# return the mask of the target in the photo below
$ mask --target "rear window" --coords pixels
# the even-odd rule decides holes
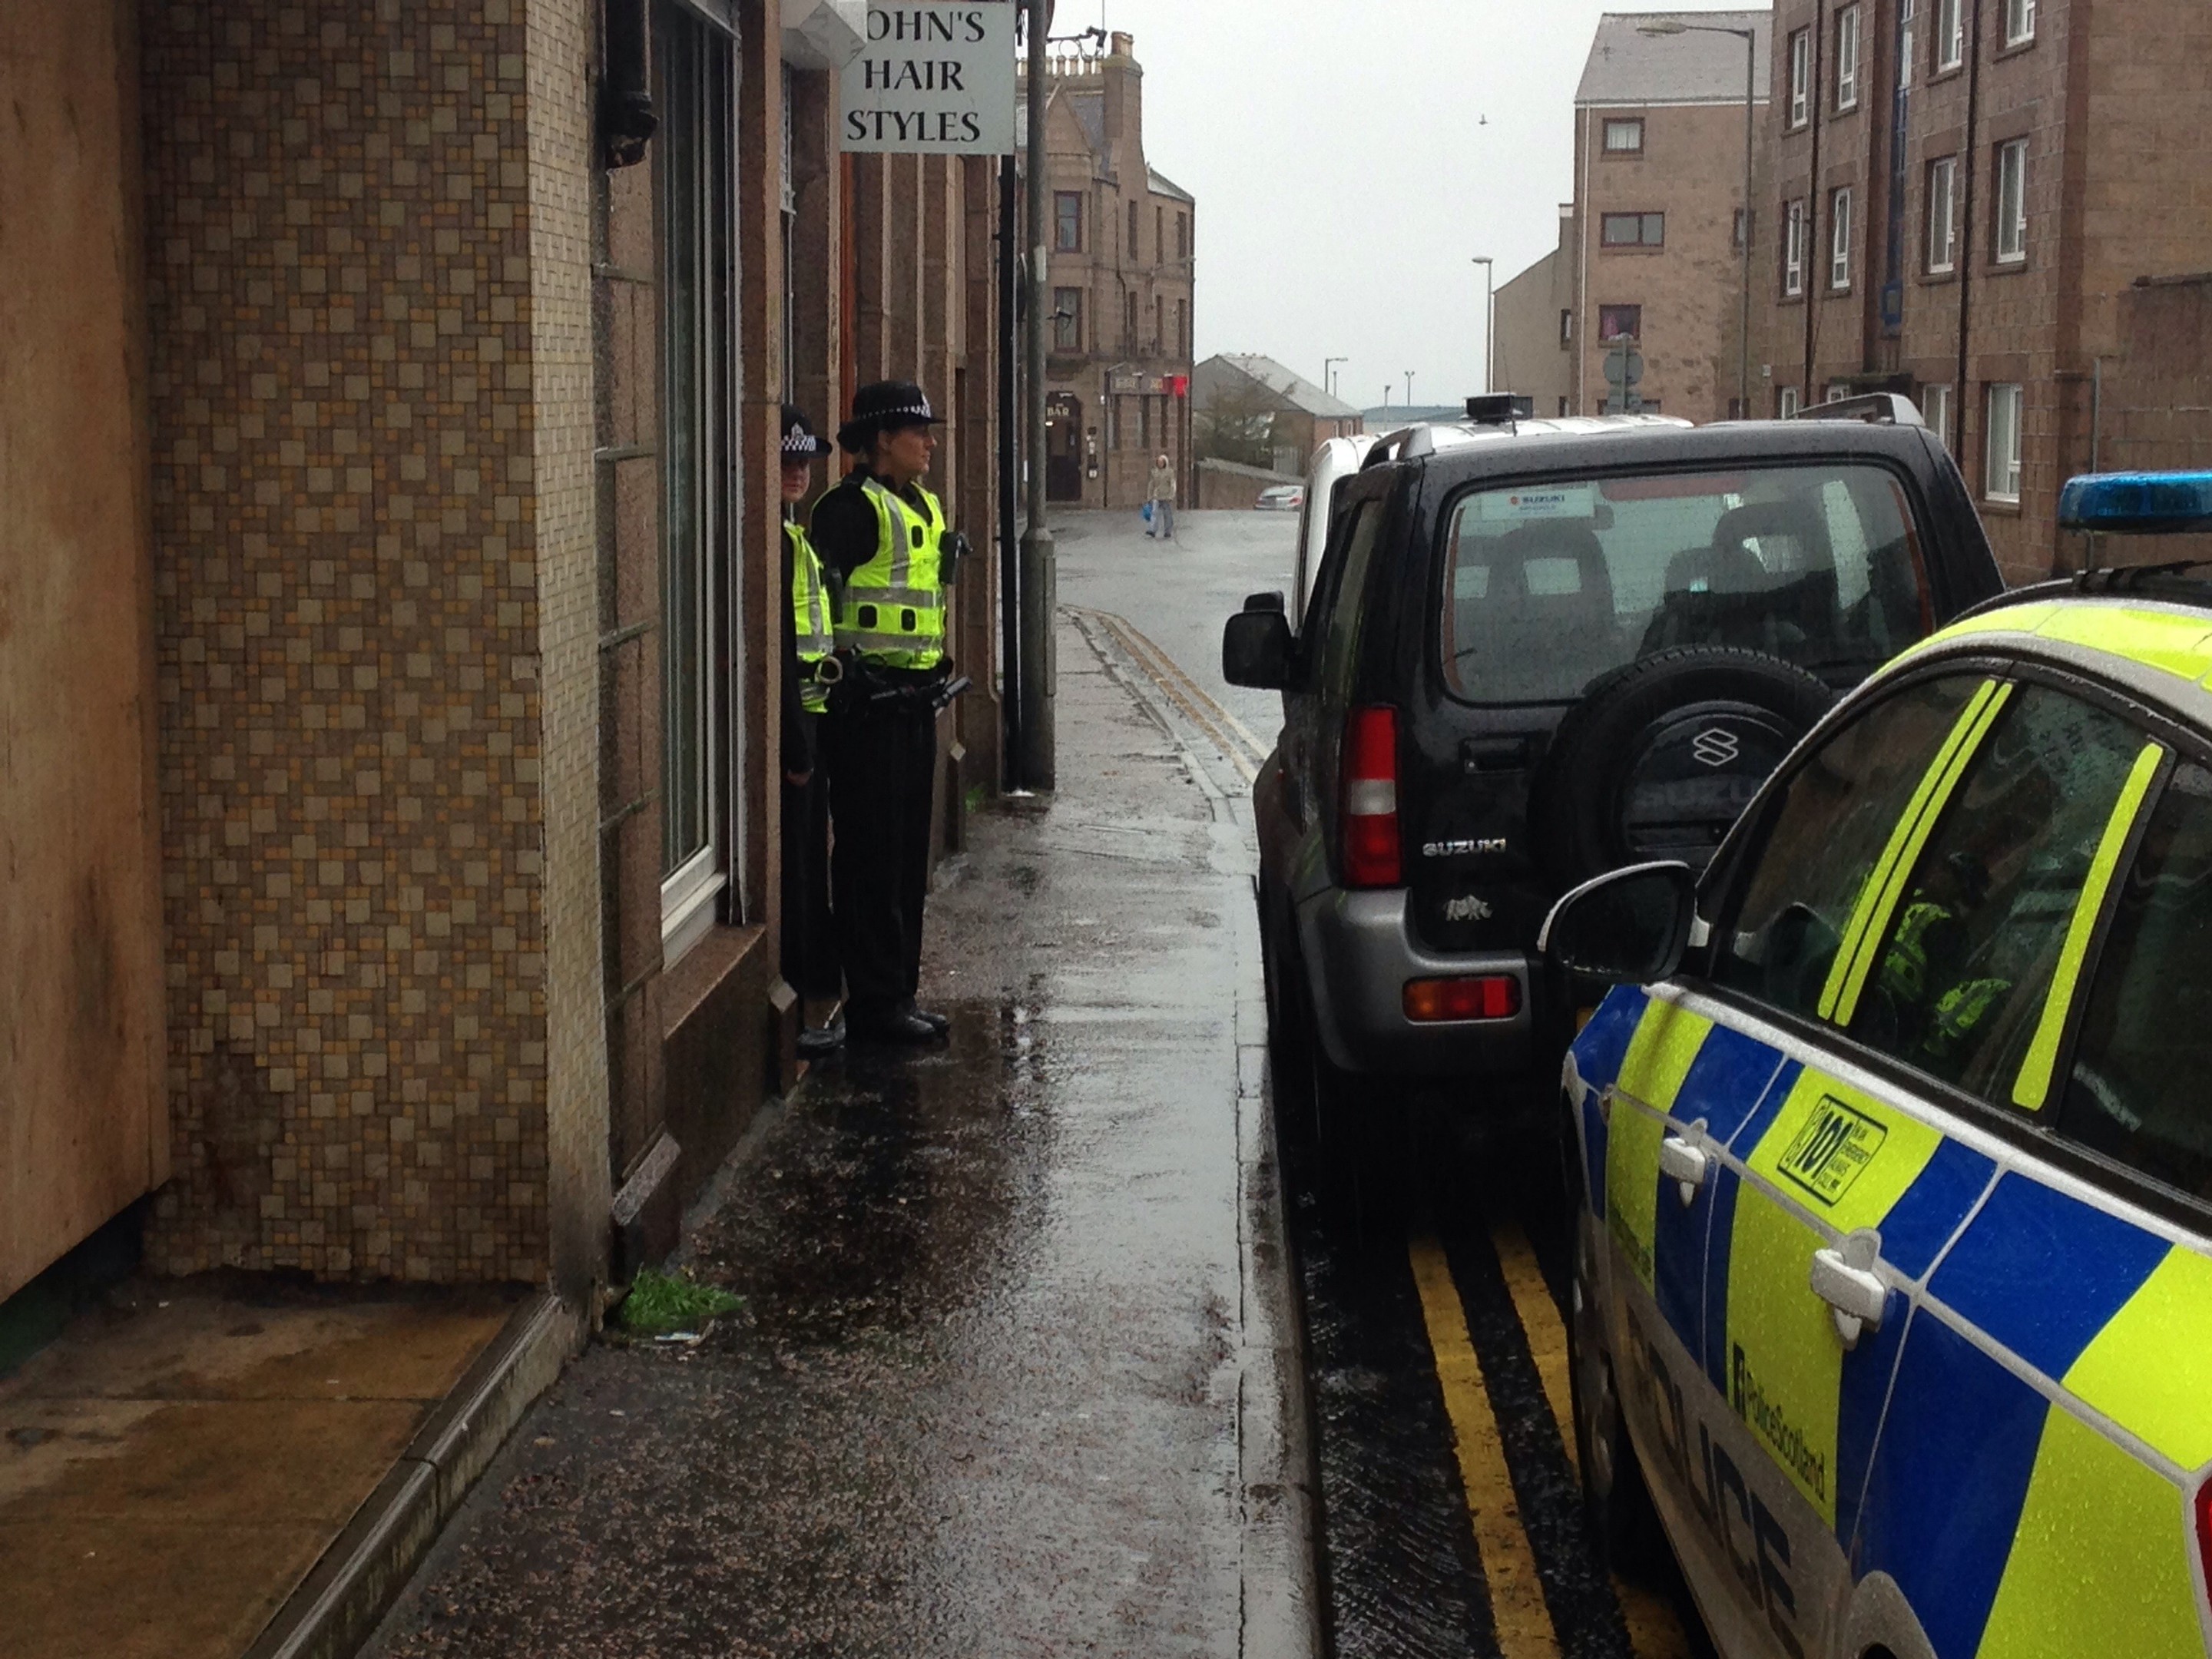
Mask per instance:
[[[1875,465],[1820,465],[1571,481],[1468,494],[1451,509],[1440,625],[1447,682],[1455,696],[1476,702],[1568,702],[1607,672],[1658,651],[1692,645],[1738,646],[1782,658],[1842,684],[1856,680],[1926,634],[1932,619],[1924,571],[1906,497],[1896,477]]]

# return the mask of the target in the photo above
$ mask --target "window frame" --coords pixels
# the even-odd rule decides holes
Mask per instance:
[[[1601,213],[1601,250],[1615,252],[1630,249],[1657,249],[1664,247],[1666,214],[1662,211],[1624,210]],[[1632,240],[1617,240],[1610,235],[1611,229],[1617,222],[1635,221],[1636,237]],[[1656,240],[1650,234],[1655,221],[1659,230]]]
[[[2037,0],[2004,0],[2002,23],[2004,49],[2011,50],[2033,44],[2037,37]]]
[[[1985,391],[1985,434],[1984,500],[1996,504],[2016,507],[2021,502],[2024,467],[2025,386],[2021,383],[1990,382]],[[1999,426],[1996,411],[2001,400],[2010,403],[2011,413],[2008,424],[2009,453],[2002,459],[2010,492],[2000,488]]]
[[[1842,186],[1832,191],[1830,196],[1831,225],[1831,244],[1828,287],[1831,293],[1848,293],[1852,286],[1855,195],[1853,186]]]
[[[1949,276],[1956,273],[1959,238],[1958,212],[1959,204],[1958,182],[1960,157],[1954,154],[1931,159],[1926,169],[1926,236],[1923,254],[1923,271],[1929,276]],[[1936,234],[1940,224],[1936,209],[1940,199],[1942,210],[1940,225],[1942,234],[1942,250],[1940,262],[1937,256]],[[1937,181],[1942,180],[1940,194]]]
[[[1127,255],[1131,263],[1136,263],[1139,260],[1140,233],[1140,203],[1133,195],[1127,202]]]
[[[2001,267],[2022,266],[2027,262],[2029,219],[2027,197],[2031,140],[2024,137],[2001,142],[1994,147],[1993,262]]]
[[[728,566],[738,517],[735,489],[738,391],[731,366],[738,334],[739,251],[736,245],[738,73],[735,42],[703,20],[677,9],[677,27],[654,28],[655,72],[666,94],[652,183],[664,230],[654,256],[660,276],[661,559],[661,934],[663,966],[672,966],[712,933],[735,889],[744,833],[742,678],[721,666],[735,634],[738,597]],[[669,372],[670,361],[691,365],[690,373]],[[684,260],[696,262],[686,278],[675,267]],[[684,683],[687,650],[692,683]]]
[[[1803,296],[1808,233],[1806,198],[1796,198],[1785,204],[1782,281],[1783,296],[1789,300]]]
[[[1644,307],[1639,303],[1600,305],[1598,344],[1611,347],[1624,343],[1635,343],[1642,341],[1641,321]],[[1606,319],[1607,313],[1631,313],[1634,314],[1633,330],[1625,334],[1607,332]]]
[[[1603,118],[1601,137],[1601,154],[1609,157],[1642,157],[1645,153],[1646,122],[1642,117],[1608,117]],[[1633,132],[1633,144],[1615,144],[1613,141],[1617,132]]]
[[[1863,35],[1862,8],[1853,3],[1837,13],[1837,58],[1835,87],[1835,107],[1838,114],[1854,112],[1859,107]]]
[[[1085,192],[1079,191],[1055,191],[1054,194],[1054,252],[1079,253],[1083,252],[1085,214]]]
[[[1793,131],[1803,129],[1810,124],[1811,34],[1809,29],[1800,29],[1792,33],[1789,40],[1790,97],[1788,116],[1788,129]]]
[[[1931,31],[1931,44],[1935,55],[1935,70],[1939,76],[1958,70],[1964,66],[1966,46],[1966,0],[1936,0],[1935,27]]]
[[[1085,290],[1080,287],[1056,287],[1054,290],[1054,350],[1058,355],[1085,355],[1087,350],[1085,330]],[[1064,302],[1071,298],[1075,301],[1072,316],[1062,316],[1067,308]]]
[[[1921,388],[1923,416],[1926,425],[1947,455],[1951,453],[1952,400],[1953,386],[1948,383],[1925,383]],[[1932,399],[1941,399],[1940,413],[1932,405]]]
[[[1794,386],[1784,386],[1778,392],[1778,415],[1780,419],[1794,419],[1802,412],[1802,402],[1801,390]]]

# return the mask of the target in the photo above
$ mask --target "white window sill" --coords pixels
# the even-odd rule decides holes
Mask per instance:
[[[716,851],[709,847],[663,883],[663,968],[672,967],[711,933],[717,919],[717,900],[727,884],[727,875],[716,866]]]

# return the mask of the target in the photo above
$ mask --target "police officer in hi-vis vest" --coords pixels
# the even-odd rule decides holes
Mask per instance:
[[[843,1044],[843,1026],[804,1027],[806,1002],[836,1000],[840,981],[830,898],[830,788],[819,757],[818,724],[842,665],[835,657],[834,598],[830,582],[805,529],[792,515],[813,491],[813,462],[829,451],[802,410],[786,404],[781,411],[781,476],[787,556],[782,727],[782,939],[784,976],[799,993],[802,1012],[799,1054],[819,1058]]]
[[[845,676],[834,690],[823,726],[834,824],[833,904],[846,983],[849,1034],[854,1041],[919,1045],[943,1039],[950,1022],[916,1007],[937,758],[936,721],[951,670],[946,653],[946,599],[953,555],[941,504],[921,483],[932,466],[938,421],[921,387],[889,381],[860,387],[837,441],[858,463],[814,507],[811,538],[826,568],[842,583],[835,632]]]

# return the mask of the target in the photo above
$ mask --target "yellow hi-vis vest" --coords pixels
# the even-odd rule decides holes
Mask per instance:
[[[803,527],[789,521],[784,526],[791,557],[790,592],[795,623],[796,653],[799,665],[801,703],[807,712],[819,714],[827,708],[830,684],[816,678],[819,665],[834,655],[836,643],[830,597],[823,568]]]
[[[943,509],[933,494],[917,489],[924,506],[918,510],[897,493],[872,477],[862,482],[862,493],[876,509],[879,538],[875,556],[847,576],[836,635],[838,649],[880,666],[925,671],[940,665],[945,657],[945,618],[942,571],[942,541],[947,528]]]

